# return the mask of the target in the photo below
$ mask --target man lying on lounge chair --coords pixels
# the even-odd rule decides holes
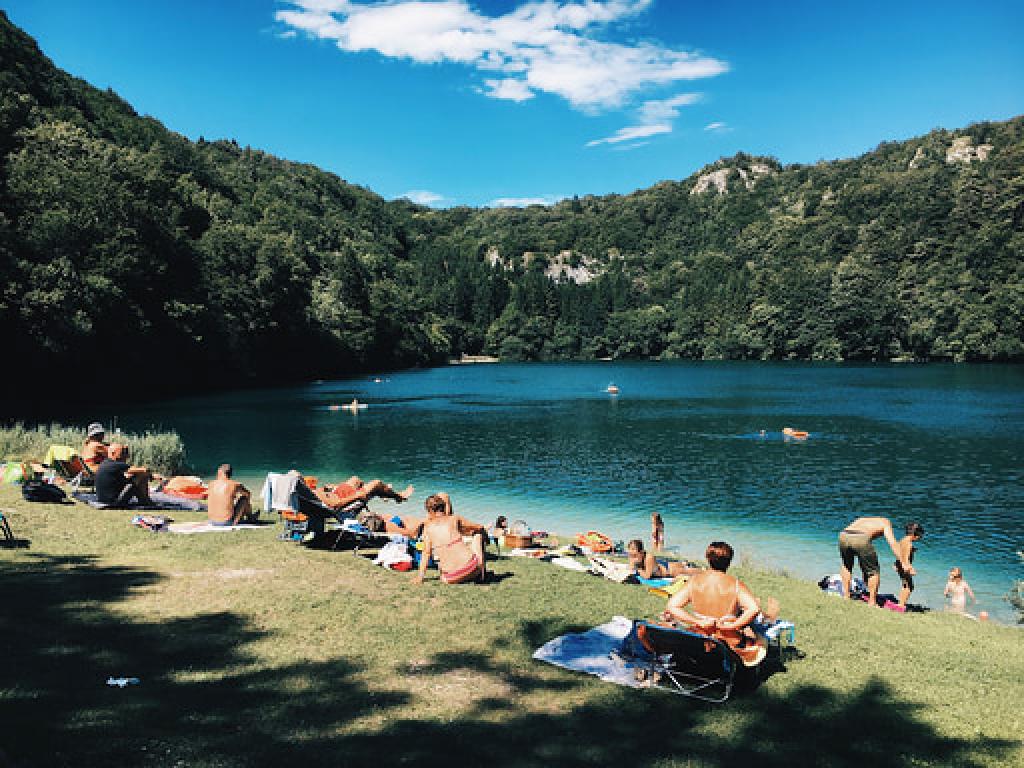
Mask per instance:
[[[373,498],[379,498],[390,499],[400,503],[409,499],[415,490],[411,484],[404,491],[398,492],[392,486],[378,479],[366,482],[357,476],[352,476],[348,480],[333,487],[329,486],[314,489],[314,493],[321,502],[335,510],[344,508],[357,501],[368,501]]]
[[[142,505],[152,504],[149,494],[149,485],[152,475],[145,466],[131,466],[128,462],[128,447],[120,443],[114,443],[109,446],[107,458],[100,464],[95,476],[95,489],[98,502],[118,507],[127,507],[133,500]]]

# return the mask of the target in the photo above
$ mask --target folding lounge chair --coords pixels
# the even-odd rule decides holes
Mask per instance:
[[[2,537],[3,543],[6,547],[10,545],[14,542],[14,537],[7,518],[7,512],[4,510],[0,510],[0,537]]]
[[[691,631],[661,626],[643,620],[634,624],[634,631],[644,648],[637,653],[625,653],[623,658],[637,670],[639,678],[649,680],[652,685],[673,693],[689,696],[708,702],[719,703],[726,701],[730,696],[743,663],[733,650],[721,640]]]
[[[95,474],[81,458],[74,448],[64,445],[51,445],[42,464],[50,467],[75,490],[85,487],[94,487]]]
[[[754,632],[765,639],[768,649],[776,651],[778,659],[782,659],[787,650],[795,646],[795,626],[791,621],[778,620],[768,625],[755,622],[750,625]]]
[[[301,541],[308,533],[321,534],[325,532],[327,520],[334,520],[343,526],[345,522],[366,508],[366,502],[361,500],[354,502],[339,510],[329,507],[316,498],[300,478],[286,474],[269,473],[263,487],[264,508],[268,512],[272,508],[279,512],[284,526],[284,532],[280,538],[292,541]],[[290,487],[288,506],[274,506],[274,488],[277,483],[284,483]],[[336,548],[349,536],[343,529],[338,535],[331,548]]]

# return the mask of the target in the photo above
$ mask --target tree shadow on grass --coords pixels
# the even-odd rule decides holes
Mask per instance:
[[[4,755],[14,766],[216,765],[287,764],[295,746],[310,742],[306,735],[333,731],[355,716],[405,705],[405,694],[370,690],[353,679],[362,669],[343,659],[309,660],[321,656],[313,640],[295,650],[293,660],[269,669],[252,655],[251,644],[267,636],[240,616],[225,611],[153,622],[130,620],[118,612],[116,603],[157,583],[162,577],[145,569],[100,565],[93,557],[36,557],[4,574],[6,619],[0,632],[3,663],[0,667],[0,766]],[[107,685],[108,677],[138,677],[141,683],[120,688]]]
[[[659,692],[620,688],[525,660],[535,646],[566,628],[551,622],[526,622],[510,628],[508,644],[500,654],[458,652],[458,639],[413,669],[403,660],[368,687],[362,666],[342,657],[310,661],[323,655],[313,636],[280,665],[257,654],[254,644],[269,637],[244,617],[228,612],[152,621],[128,620],[116,603],[159,582],[160,576],[144,569],[102,566],[89,557],[59,558],[39,555],[5,574],[6,611],[0,638],[4,661],[0,668],[0,744],[14,766],[350,766],[414,765],[565,766],[674,764],[715,768],[738,765],[906,768],[913,765],[976,765],[976,755],[1008,755],[1014,743],[987,738],[955,739],[940,735],[920,718],[918,708],[878,681],[844,694],[809,685],[782,696],[765,688],[719,707]],[[444,701],[449,717],[412,717],[407,711],[413,695],[452,695],[446,683],[454,678],[483,694]],[[121,689],[105,685],[108,676],[138,676],[142,684]],[[399,691],[398,677],[416,693]]]

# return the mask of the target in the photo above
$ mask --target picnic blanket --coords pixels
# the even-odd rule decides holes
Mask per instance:
[[[174,497],[160,492],[152,492],[150,496],[152,505],[141,505],[134,502],[125,507],[121,507],[111,504],[99,502],[95,492],[78,490],[71,493],[72,497],[96,509],[161,510],[196,511],[205,509],[205,505],[199,501]]]
[[[181,534],[193,534],[236,531],[241,530],[259,529],[264,526],[248,524],[238,524],[230,526],[217,526],[212,524],[207,521],[190,522],[172,523],[168,525],[166,530],[172,533]]]
[[[631,632],[633,621],[621,616],[615,616],[612,620],[585,632],[568,634],[557,637],[542,646],[534,652],[533,658],[556,666],[597,676],[602,680],[633,688],[641,687],[629,665],[616,657],[626,637]]]

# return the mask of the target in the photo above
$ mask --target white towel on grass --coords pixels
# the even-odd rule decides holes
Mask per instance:
[[[597,676],[602,680],[633,688],[641,687],[634,677],[633,669],[629,664],[615,658],[612,654],[621,648],[623,641],[632,629],[632,620],[617,615],[610,621],[585,632],[568,634],[553,639],[534,652],[533,658],[564,668]]]

